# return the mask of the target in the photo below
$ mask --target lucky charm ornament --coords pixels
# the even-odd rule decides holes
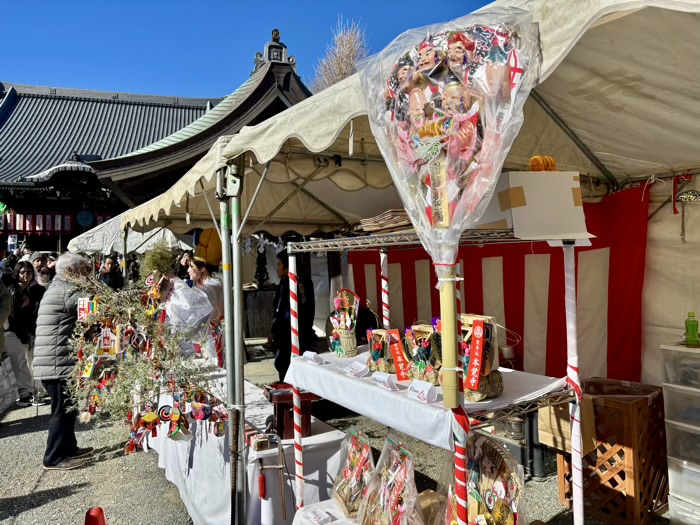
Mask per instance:
[[[436,270],[441,296],[441,317],[443,321],[443,384],[445,407],[456,408],[458,404],[455,292],[455,260],[460,237],[465,229],[476,225],[488,205],[504,161],[523,120],[522,108],[536,76],[537,64],[537,28],[526,12],[514,9],[491,8],[447,23],[404,33],[377,55],[368,59],[358,67],[372,130],[406,210],[426,251],[431,255]]]

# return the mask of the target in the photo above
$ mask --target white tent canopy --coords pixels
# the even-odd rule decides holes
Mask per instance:
[[[505,169],[525,169],[532,155],[552,155],[560,170],[578,171],[603,178],[607,173],[617,185],[629,178],[696,168],[700,164],[695,157],[695,138],[700,136],[700,102],[691,87],[700,84],[700,51],[687,40],[700,31],[700,3],[694,0],[617,1],[589,0],[559,0],[556,5],[544,0],[502,0],[492,5],[522,8],[531,11],[539,27],[543,62],[539,87],[525,105],[525,122],[505,162]],[[276,235],[292,229],[305,234],[317,230],[329,230],[401,205],[369,128],[363,95],[357,74],[258,125],[244,128],[235,137],[222,137],[209,153],[165,194],[124,214],[122,225],[144,230],[166,225],[178,233],[212,222],[203,193],[207,193],[214,211],[214,171],[227,161],[245,154],[246,174],[243,199],[244,215],[267,161],[271,166],[247,224],[247,231],[265,230]],[[280,207],[290,193],[292,197]]]
[[[108,254],[122,251],[122,243],[121,214],[87,231],[71,240],[68,244],[68,250],[72,252],[82,252],[90,254],[97,253]],[[127,232],[127,252],[143,253],[158,243],[165,242],[170,248],[192,249],[191,243],[184,237],[178,237],[167,229],[161,228],[156,231],[144,233],[136,232],[130,229]]]
[[[212,222],[207,199],[214,210],[215,171],[227,162],[223,155],[230,150],[246,152],[245,177],[241,208],[245,214],[267,162],[271,164],[247,223],[246,231],[265,231],[277,235],[291,230],[306,234],[319,230],[329,231],[402,205],[369,127],[364,102],[357,77],[354,76],[256,126],[243,128],[235,137],[221,137],[208,153],[170,189],[159,197],[125,213],[122,225],[144,230],[164,225],[175,231],[186,231]],[[350,148],[351,136],[354,148]]]

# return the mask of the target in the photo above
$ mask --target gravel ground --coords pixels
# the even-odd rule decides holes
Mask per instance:
[[[157,467],[157,454],[138,453],[125,456],[123,452],[124,438],[123,428],[116,426],[76,425],[79,446],[94,446],[98,451],[84,467],[71,471],[44,471],[41,460],[45,448],[50,410],[47,406],[37,409],[33,407],[13,410],[0,418],[0,485],[3,489],[0,499],[0,525],[76,525],[84,523],[84,517],[88,507],[97,506],[104,508],[108,525],[188,525],[192,524],[175,486],[165,479],[163,470]]]
[[[123,455],[124,433],[120,426],[77,425],[79,446],[94,446],[99,452],[81,469],[63,472],[42,470],[41,459],[46,442],[49,407],[15,409],[0,418],[0,483],[4,489],[0,497],[0,525],[75,525],[83,523],[85,512],[92,506],[104,507],[109,525],[188,525],[192,523],[174,485],[167,481],[162,470],[157,467],[157,454],[138,453],[127,456]],[[550,525],[568,525],[573,523],[571,512],[563,509],[558,502],[558,489],[556,475],[543,480],[531,480],[526,483],[526,504],[529,521],[540,520]],[[436,488],[444,467],[452,461],[450,453],[405,436],[408,446],[416,458],[416,481],[419,491]],[[355,425],[367,433],[378,457],[386,435],[386,428],[372,420],[357,415],[331,403],[322,401],[314,404],[315,416],[342,430]],[[277,375],[269,354],[261,347],[251,348],[251,360],[245,370],[246,379],[259,385],[276,381]],[[655,520],[651,525],[669,524],[666,517]],[[599,521],[586,517],[586,525],[600,525]]]
[[[573,514],[559,504],[557,475],[555,474],[542,480],[532,479],[526,481],[525,495],[527,516],[530,521],[540,520],[549,525],[573,525]],[[375,460],[377,460],[386,437],[387,428],[373,420],[356,414],[342,407],[326,401],[320,401],[312,405],[312,413],[316,417],[341,430],[345,430],[354,425],[364,431],[368,436],[374,450]],[[436,489],[438,482],[443,477],[442,470],[453,461],[453,456],[448,452],[404,435],[404,440],[408,448],[413,452],[416,462],[416,484],[419,492],[428,489]],[[277,375],[271,356],[263,347],[255,347],[251,349],[251,361],[246,365],[245,376],[247,380],[259,386],[277,381]],[[653,521],[648,525],[666,525],[670,523],[666,516]],[[587,516],[585,520],[586,525],[604,525],[602,522]]]

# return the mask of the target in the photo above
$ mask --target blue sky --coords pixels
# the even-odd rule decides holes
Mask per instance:
[[[68,87],[137,93],[199,97],[221,97],[235,90],[249,76],[256,51],[262,51],[274,27],[280,29],[283,42],[297,59],[298,71],[305,82],[310,83],[314,74],[314,66],[324,53],[339,15],[359,22],[366,28],[371,52],[378,52],[397,36],[406,30],[463,16],[487,3],[482,0],[444,2],[414,1],[375,1],[357,0],[353,2],[312,1],[168,0],[23,0],[2,2],[0,24],[3,46],[0,81],[59,87]]]

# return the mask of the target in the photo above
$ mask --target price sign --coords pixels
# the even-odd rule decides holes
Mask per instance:
[[[419,380],[414,380],[409,387],[407,393],[408,397],[424,403],[434,403],[437,399],[437,391],[434,385],[428,382]]]
[[[398,391],[398,387],[392,374],[381,372],[375,372],[372,377],[376,381],[378,385],[390,391]]]
[[[366,376],[369,372],[368,366],[360,361],[354,361],[348,366],[344,368],[344,372],[349,375],[356,378],[361,378]]]

